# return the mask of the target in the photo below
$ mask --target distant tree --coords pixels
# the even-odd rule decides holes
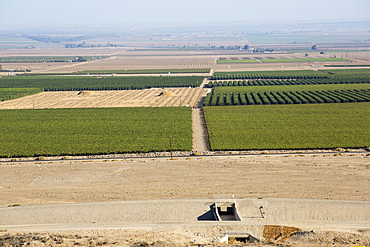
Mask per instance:
[[[249,50],[249,45],[244,45],[244,50]]]
[[[315,46],[314,44],[311,48],[312,50],[316,50],[317,48],[316,44]]]
[[[2,70],[2,65],[0,63],[0,70]]]

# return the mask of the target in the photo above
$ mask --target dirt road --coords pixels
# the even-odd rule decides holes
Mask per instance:
[[[208,137],[203,116],[203,112],[202,109],[197,108],[199,109],[193,109],[192,112],[192,118],[193,138],[193,151],[210,151]]]

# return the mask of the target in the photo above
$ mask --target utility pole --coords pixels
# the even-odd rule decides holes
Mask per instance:
[[[173,160],[173,156],[172,152],[173,148],[172,141],[172,135],[170,135],[170,152],[171,160]]]

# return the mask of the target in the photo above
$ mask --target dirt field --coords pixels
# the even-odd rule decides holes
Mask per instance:
[[[208,157],[179,158],[175,160],[169,160],[165,158],[94,161],[64,161],[20,163],[9,163],[0,165],[1,180],[0,185],[0,205],[5,206],[18,203],[22,205],[58,203],[90,202],[98,201],[162,199],[189,198],[209,198],[216,194],[234,194],[238,198],[244,198],[261,196],[271,198],[293,198],[370,201],[370,156],[366,154],[360,154],[337,156],[321,154],[317,155],[310,154],[298,155],[288,155],[272,156]]]
[[[55,217],[64,217],[62,212],[75,203],[140,200],[156,200],[159,204],[164,199],[183,199],[204,198],[211,202],[214,194],[234,194],[236,198],[292,198],[292,202],[280,206],[280,210],[276,209],[275,216],[259,223],[254,220],[252,224],[247,221],[236,228],[257,232],[261,230],[260,224],[271,222],[300,227],[305,230],[318,229],[317,234],[289,240],[297,246],[314,246],[333,243],[337,246],[347,246],[353,243],[368,244],[370,236],[368,210],[370,198],[370,157],[368,153],[348,154],[342,155],[322,154],[269,155],[186,157],[173,159],[165,158],[139,158],[119,160],[51,161],[35,161],[28,163],[1,163],[0,202],[1,207],[19,204],[20,207],[0,209],[0,215],[6,209],[17,210],[16,218],[19,222],[0,224],[0,229],[7,229],[1,235],[11,234],[12,240],[25,239],[30,242],[39,243],[43,240],[67,243],[90,241],[97,243],[101,241],[107,244],[120,243],[124,246],[132,246],[136,243],[159,242],[181,246],[194,240],[200,243],[211,243],[226,229],[235,229],[235,225],[189,223],[184,224],[172,223],[147,225],[140,223],[122,226],[136,219],[138,222],[145,221],[145,217],[128,214],[130,218],[118,225],[119,220],[109,208],[114,205],[102,206],[103,211],[94,213],[99,204],[91,204],[90,209],[75,209],[71,212],[83,212],[82,216],[66,218],[67,221],[84,220],[84,224],[71,223],[67,225],[45,225]],[[51,218],[47,216],[51,208],[47,205],[40,215],[26,213],[30,208],[25,205],[57,204],[59,214]],[[90,218],[89,211],[99,218],[94,225],[85,225]],[[185,217],[179,212],[167,211],[161,218],[174,213],[178,218]],[[143,212],[149,213],[156,204],[147,203]],[[318,201],[295,202],[293,198],[324,200]],[[140,211],[139,204],[133,204],[135,210]],[[248,211],[242,207],[241,210],[246,217]],[[331,200],[352,200],[339,203]],[[275,205],[273,200],[264,206]],[[171,202],[163,201],[164,205],[170,206]],[[342,222],[331,222],[340,218]],[[34,235],[24,233],[38,232]],[[208,204],[201,203],[203,208]],[[322,203],[326,205],[324,209]],[[349,216],[355,214],[359,216]]]

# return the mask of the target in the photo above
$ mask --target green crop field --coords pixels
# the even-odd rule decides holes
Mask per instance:
[[[43,92],[43,89],[35,88],[0,88],[0,101],[2,101],[14,99],[38,93]]]
[[[333,74],[343,75],[358,74],[365,74],[370,75],[370,69],[349,69],[344,68],[340,69],[334,69],[330,70],[324,69],[326,70],[321,70],[321,71]]]
[[[334,148],[357,148],[370,146],[370,103],[346,103],[342,104],[317,104],[295,105],[264,105],[256,106],[204,107],[205,117],[209,135],[211,150],[243,150],[286,149],[312,149],[321,148],[325,149]]]
[[[57,155],[77,155],[123,153],[158,151],[170,150],[170,135],[173,140],[173,150],[192,150],[192,133],[191,108],[175,108],[167,107],[165,108],[113,108],[81,109],[53,109],[31,110],[0,110],[1,123],[0,128],[0,140],[1,144],[0,151],[0,157],[42,156]]]
[[[319,84],[297,85],[287,85],[273,86],[275,85],[269,86],[251,86],[229,87],[216,87],[214,90],[215,94],[222,94],[226,93],[239,92],[243,93],[248,92],[267,92],[298,91],[311,91],[334,90],[343,90],[366,89],[370,89],[370,83],[362,83],[360,84]]]
[[[343,70],[330,70],[326,71],[313,73],[304,73],[280,72],[272,73],[250,74],[226,74],[215,75],[209,79],[207,86],[209,88],[221,86],[263,86],[274,85],[278,86],[283,85],[299,85],[322,84],[351,84],[370,83],[370,73],[361,70],[343,73]]]
[[[192,76],[158,76],[148,77],[144,76],[140,77],[104,77],[80,76],[17,76],[15,77],[4,77],[0,78],[0,88],[24,88],[28,87],[37,88],[42,88],[46,91],[69,91],[92,90],[117,90],[138,89],[142,89],[154,87],[198,87],[203,81],[204,77]]]
[[[335,84],[313,85],[296,85],[248,87],[216,87],[213,92],[208,94],[204,101],[204,106],[219,106],[242,105],[294,104],[330,103],[364,102],[370,101],[370,84]]]

